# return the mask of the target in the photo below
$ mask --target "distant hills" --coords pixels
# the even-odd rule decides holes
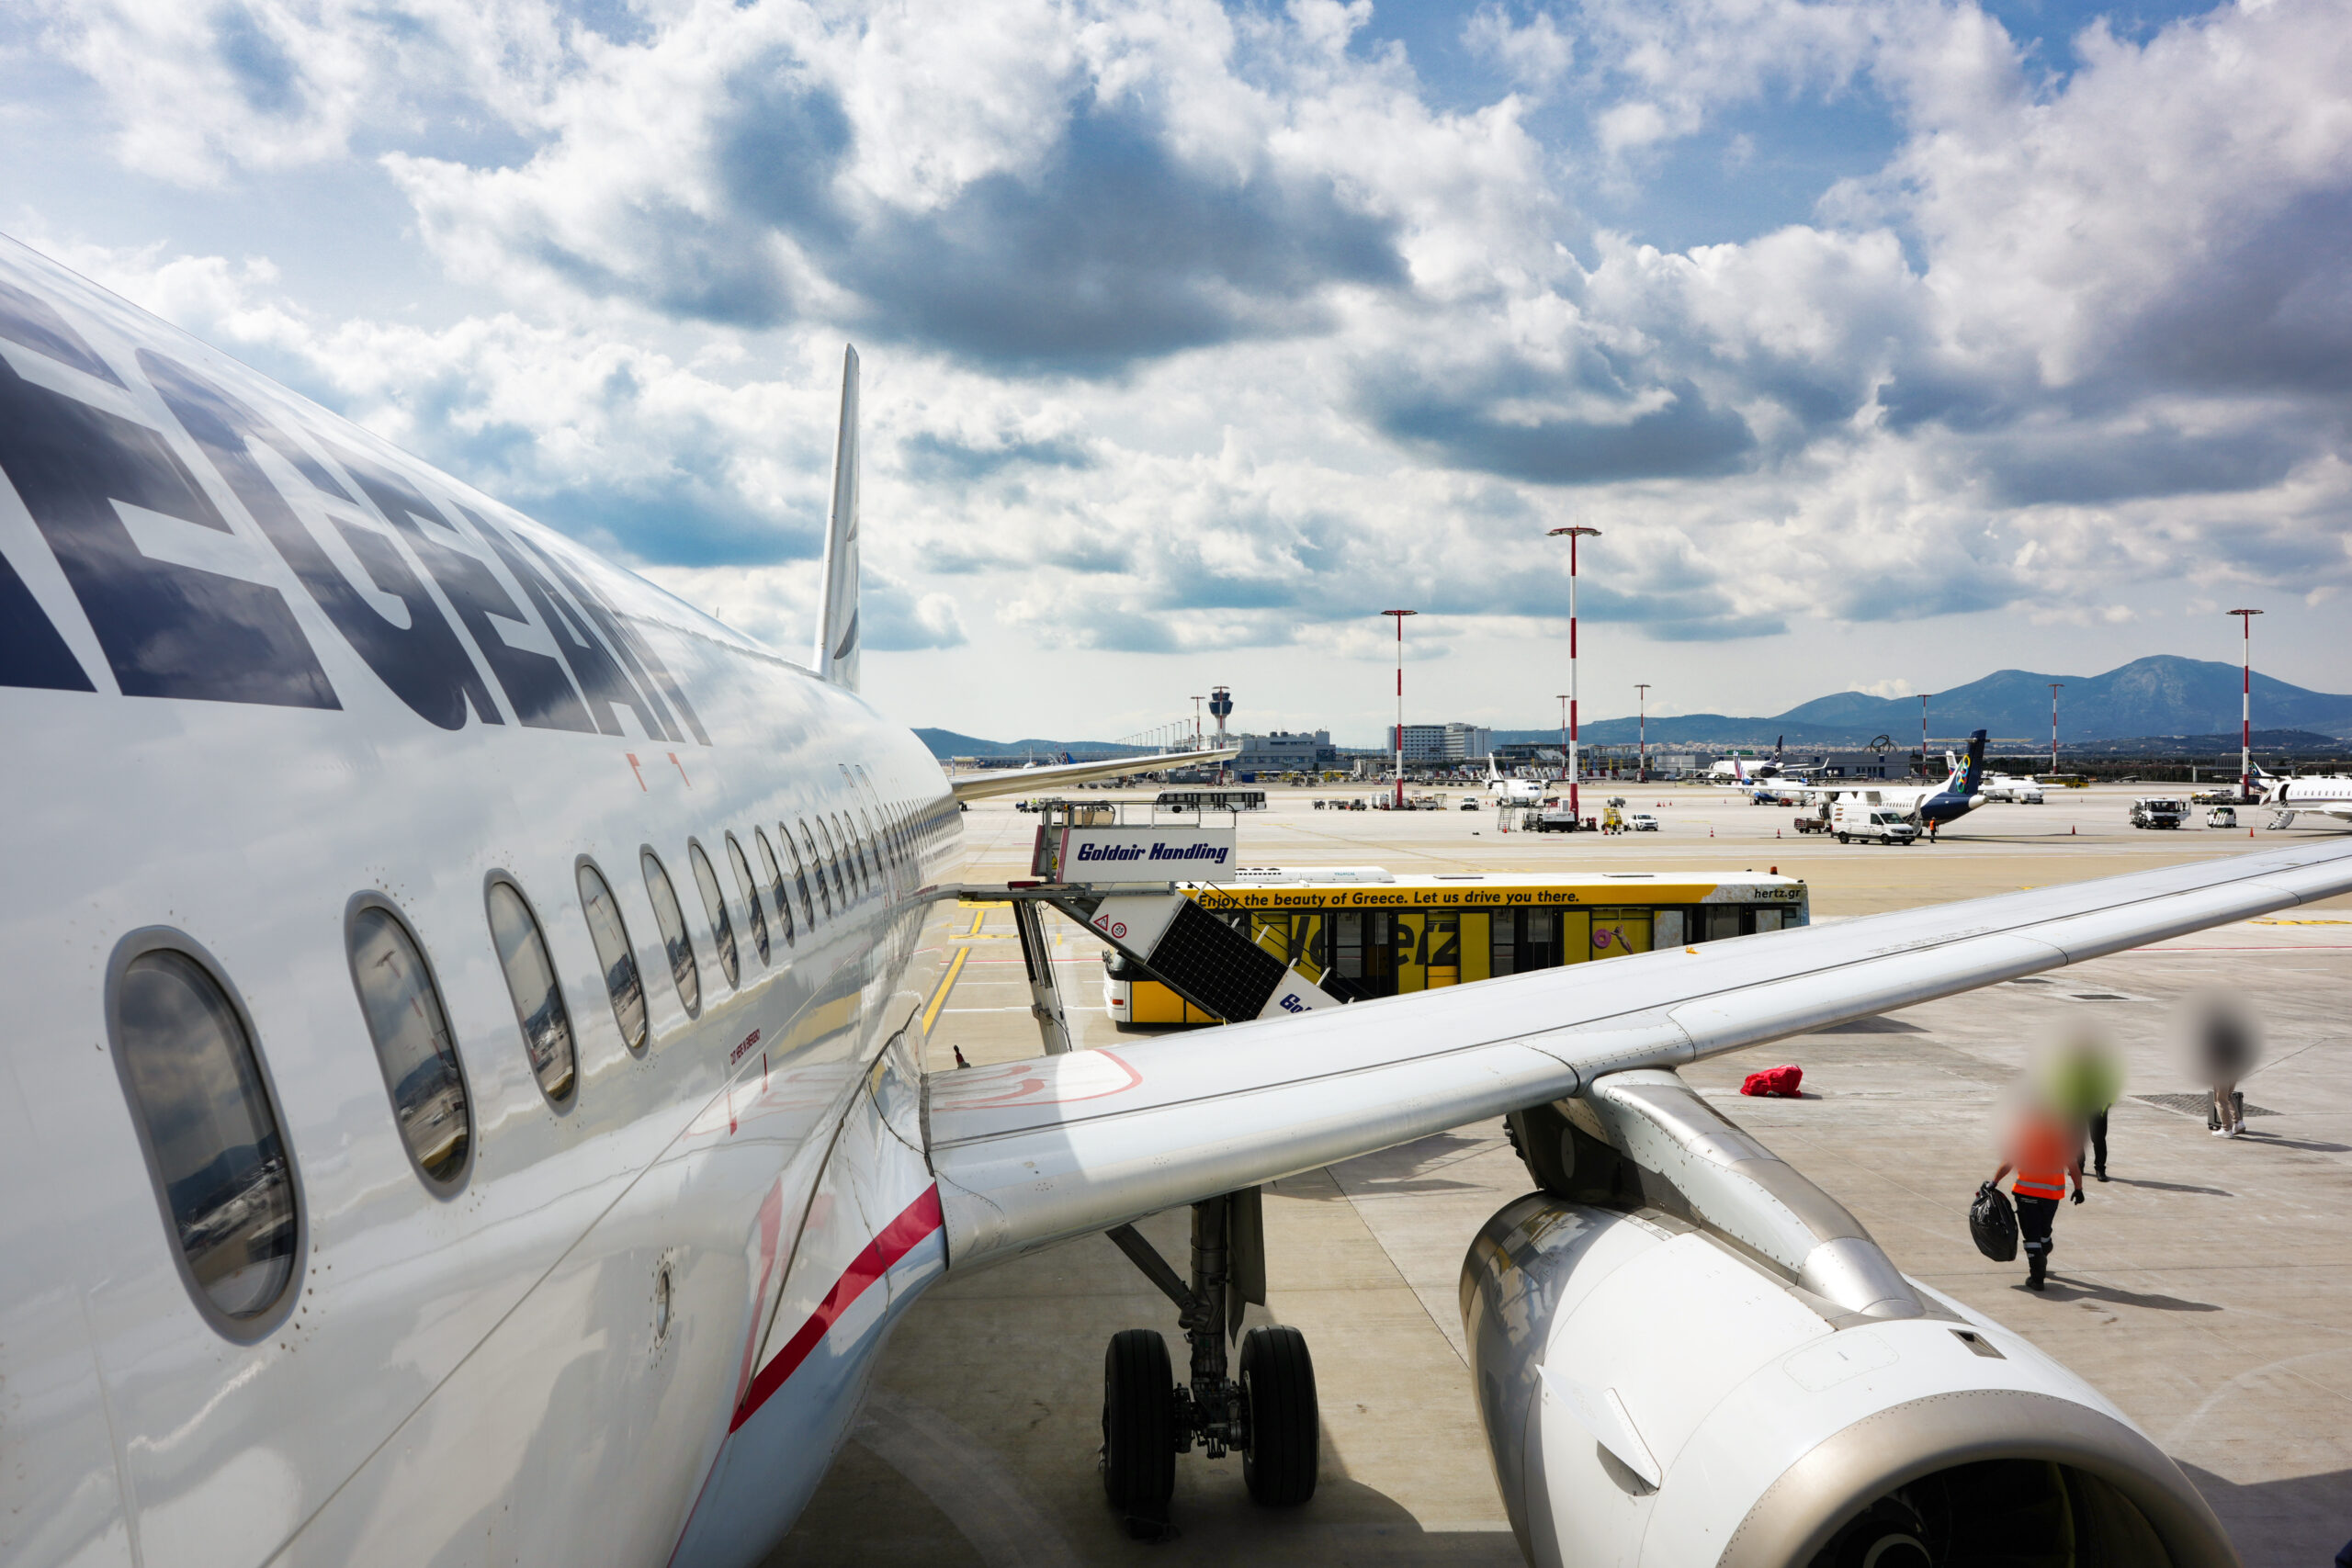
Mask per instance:
[[[2149,738],[2184,738],[2237,734],[2241,689],[2239,665],[2152,655],[2095,677],[2006,670],[1928,697],[1926,716],[1930,737],[1947,740],[1983,727],[1996,739],[2023,742],[2022,750],[2046,745],[2050,730],[2050,682],[2064,682],[2058,695],[2061,744]],[[1646,728],[1650,743],[1700,742],[1770,746],[1782,734],[1791,747],[1860,746],[1884,733],[1898,745],[1917,743],[1922,708],[1917,695],[1891,698],[1849,691],[1817,698],[1767,718],[1710,714],[1652,716]],[[2312,692],[2256,672],[2253,684],[2254,721],[2266,729],[2302,729],[2331,737],[2352,736],[2352,696]],[[1598,744],[1630,743],[1636,739],[1636,720],[1618,717],[1583,725],[1582,736]],[[1497,739],[1540,741],[1557,739],[1557,728],[1497,733]]]
[[[2095,677],[2005,670],[1928,698],[1927,719],[1930,738],[1946,741],[1983,727],[2012,754],[2046,748],[2050,728],[2050,682],[2065,682],[2059,694],[2062,745],[2176,739],[2185,750],[2202,750],[2214,736],[2233,748],[2238,728],[2241,673],[2239,665],[2152,655]],[[1782,735],[1791,748],[1860,747],[1883,733],[1900,746],[1917,746],[1922,712],[1917,695],[1890,698],[1847,691],[1813,699],[1776,716],[1758,717],[1707,714],[1651,716],[1646,727],[1649,743],[1769,747]],[[2307,690],[2256,672],[2253,718],[2264,731],[2299,730],[2338,739],[2352,737],[2352,697]],[[916,730],[938,757],[1057,756],[1065,750],[1079,757],[1118,755],[1123,749],[1110,742],[1028,739],[997,743],[938,728]],[[1624,716],[1585,724],[1581,737],[1594,744],[1633,743],[1637,720]],[[1498,743],[1556,740],[1557,727],[1494,732]],[[2305,742],[2295,741],[2268,749],[2306,750]]]

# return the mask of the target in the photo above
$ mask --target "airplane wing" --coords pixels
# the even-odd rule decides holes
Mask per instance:
[[[1578,1091],[1605,1072],[1675,1066],[2352,890],[2352,843],[2332,841],[1577,965],[1219,1029],[1202,1034],[930,1076],[924,1121],[954,1267],[964,1269]]]
[[[1042,787],[1053,787],[1229,759],[1239,755],[1238,746],[1181,753],[1132,756],[1101,761],[1016,769],[1001,769],[953,776],[948,780],[958,802],[1017,794],[1026,794]]]

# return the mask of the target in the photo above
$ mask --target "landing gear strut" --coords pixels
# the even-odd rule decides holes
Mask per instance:
[[[1237,1377],[1228,1373],[1227,1344],[1241,1327],[1244,1303],[1263,1300],[1262,1237],[1258,1191],[1254,1188],[1193,1205],[1191,1280],[1185,1281],[1131,1224],[1108,1232],[1110,1238],[1175,1304],[1190,1352],[1189,1381],[1175,1384],[1165,1340],[1157,1330],[1129,1329],[1114,1336],[1106,1353],[1102,1468],[1108,1500],[1128,1519],[1130,1533],[1145,1539],[1164,1530],[1174,1486],[1174,1456],[1200,1446],[1210,1460],[1241,1452],[1245,1483],[1252,1500],[1269,1506],[1296,1506],[1311,1498],[1318,1479],[1319,1420],[1311,1359],[1302,1333],[1289,1326],[1260,1326],[1242,1337]]]

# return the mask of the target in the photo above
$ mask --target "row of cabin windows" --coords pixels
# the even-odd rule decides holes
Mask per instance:
[[[178,934],[159,931],[125,944],[108,996],[118,1066],[191,1295],[213,1324],[234,1339],[255,1338],[288,1298],[301,1248],[300,1190],[250,1021],[213,963]],[[356,991],[405,1147],[428,1187],[452,1192],[469,1168],[475,1134],[467,1078],[437,985],[417,939],[390,903],[363,894],[347,919],[347,952]],[[919,868],[925,850],[949,829],[953,802],[917,808],[848,809],[776,826],[780,860],[763,827],[752,829],[758,871],[733,832],[725,837],[726,858],[760,963],[885,885]],[[499,874],[485,892],[488,927],[536,1082],[553,1106],[568,1106],[578,1077],[572,1025],[540,925],[520,886]],[[623,1041],[633,1054],[648,1045],[648,1010],[625,919],[602,871],[583,857],[575,873],[582,914]],[[675,987],[689,1016],[701,1010],[701,976],[674,886],[660,858],[647,848],[639,862]],[[729,987],[741,986],[741,959],[728,902],[709,853],[691,840],[686,852],[718,961]]]

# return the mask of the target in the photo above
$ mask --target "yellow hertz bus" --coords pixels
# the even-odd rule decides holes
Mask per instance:
[[[1747,873],[1611,873],[1581,877],[1471,874],[1318,884],[1308,880],[1184,886],[1180,890],[1203,908],[1219,915],[1333,996],[1351,1001],[1807,924],[1807,887],[1797,879]],[[1219,1022],[1111,952],[1104,954],[1106,1006],[1116,1026]]]

